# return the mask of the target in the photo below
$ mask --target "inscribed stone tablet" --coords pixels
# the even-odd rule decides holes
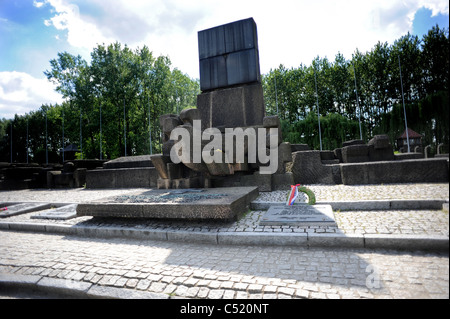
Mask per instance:
[[[314,205],[300,204],[291,206],[284,205],[276,206],[271,206],[265,214],[260,222],[260,225],[282,225],[309,226],[313,225],[320,226],[337,226],[334,217],[331,205]]]
[[[5,210],[0,211],[0,218],[8,217],[12,216],[40,210],[46,209],[50,207],[50,203],[19,203],[21,204],[10,205],[12,206],[7,206]]]
[[[78,204],[71,204],[63,206],[57,208],[45,210],[36,215],[32,215],[31,218],[34,219],[50,219],[65,220],[70,219],[76,217],[76,209]]]

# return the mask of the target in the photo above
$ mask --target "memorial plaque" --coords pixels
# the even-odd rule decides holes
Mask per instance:
[[[50,208],[51,204],[47,203],[19,203],[21,204],[17,204],[9,206],[1,207],[0,214],[0,218],[3,218],[22,214],[34,211],[37,211],[45,209]]]
[[[36,215],[32,215],[31,218],[34,219],[50,219],[65,220],[73,218],[75,218],[77,214],[76,209],[78,204],[68,204],[70,205],[66,205],[56,208],[45,210]]]
[[[247,211],[251,201],[255,199],[259,193],[257,187],[235,187],[231,188],[184,189],[172,190],[160,189],[121,195],[106,198],[87,203],[79,203],[77,209],[77,216],[112,217],[149,218],[178,219],[192,219],[199,220],[203,219],[212,220],[222,220],[227,221],[234,220],[242,214]]]
[[[337,226],[334,218],[334,214],[330,205],[317,205],[300,204],[296,205],[290,206],[285,205],[275,206],[271,206],[260,221],[260,225],[281,225],[304,226]]]

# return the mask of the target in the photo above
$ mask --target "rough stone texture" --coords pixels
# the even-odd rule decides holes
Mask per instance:
[[[334,157],[339,160],[340,164],[341,163],[343,162],[342,153],[342,148],[337,148],[333,150],[334,154]]]
[[[211,90],[228,86],[253,82],[260,82],[259,57],[256,25],[253,19],[250,18],[204,30],[198,32],[198,39],[200,66],[200,86],[202,91]]]
[[[419,160],[389,161],[381,162],[374,162],[355,164],[341,164],[342,183],[347,185],[370,184],[393,183],[418,183],[441,182],[448,182],[449,178],[448,173],[448,162],[444,159],[421,159]]]
[[[17,204],[11,205],[6,205],[7,209],[5,210],[0,211],[0,218],[4,218],[8,217],[27,213],[46,209],[50,208],[51,205],[48,203],[21,203]]]
[[[151,187],[156,187],[157,173],[156,169],[153,167],[143,167],[141,168],[132,168],[110,169],[91,170],[86,172],[86,188],[128,188]]]
[[[168,127],[165,127],[165,122],[168,118],[172,118],[178,121],[179,125],[183,124],[183,123],[177,114],[164,114],[159,117],[159,121],[160,127],[163,133],[162,136],[162,141],[163,143],[168,141],[170,137],[170,131],[168,131],[169,133],[168,135],[167,132]],[[171,126],[172,128],[175,123],[171,120],[168,120],[170,121],[166,123],[169,124],[171,123]]]
[[[83,286],[93,284],[87,293],[94,297],[136,298],[141,297],[152,298],[151,294],[163,294],[158,298],[199,298],[226,297],[226,293],[235,293],[235,298],[254,299],[258,292],[257,298],[345,298],[350,299],[385,298],[393,299],[436,298],[449,299],[448,278],[449,262],[448,253],[436,253],[415,251],[346,249],[333,249],[317,247],[310,249],[305,248],[324,238],[327,234],[314,236],[304,233],[296,234],[291,232],[280,236],[269,234],[256,233],[252,242],[259,244],[265,241],[273,245],[272,239],[280,238],[283,243],[291,239],[295,248],[284,244],[268,247],[250,246],[245,232],[239,232],[242,236],[216,233],[220,244],[240,240],[243,246],[194,244],[188,240],[178,242],[111,238],[107,240],[88,240],[84,237],[16,232],[0,232],[1,268],[0,285],[5,286],[13,281],[30,286],[39,283],[51,283],[46,278],[60,279],[67,281],[59,286],[84,291]],[[177,317],[179,306],[172,310],[168,317]],[[342,236],[339,241],[351,238]],[[281,316],[290,314],[282,312]]]
[[[387,135],[377,135],[368,142],[369,150],[369,157],[370,161],[390,161],[395,159],[392,146]]]
[[[86,183],[86,175],[87,169],[85,168],[78,168],[80,169],[76,169],[73,174],[74,182],[74,187],[83,187]]]
[[[264,214],[260,222],[260,225],[301,226],[337,226],[332,209],[330,205],[309,205],[304,203],[289,206],[285,205],[272,205]]]
[[[394,150],[390,147],[386,148],[382,148],[376,149],[373,145],[369,145],[369,157],[370,161],[391,161],[395,159],[393,151]]]
[[[162,129],[165,134],[170,134],[170,132],[178,126],[183,124],[179,117],[168,117],[164,119],[162,123]]]
[[[332,167],[321,163],[320,151],[313,150],[311,151],[307,151],[295,152],[292,154],[293,160],[292,171],[295,183],[306,184],[334,184],[333,173]]]
[[[250,202],[256,198],[259,193],[256,187],[235,187],[233,188],[223,188],[188,190],[174,190],[170,192],[166,190],[154,190],[145,192],[141,192],[108,198],[88,203],[82,203],[77,206],[77,216],[118,217],[149,218],[192,219],[201,219],[234,220],[248,209]]]
[[[286,163],[291,162],[292,162],[292,156],[291,147],[289,142],[284,142],[278,145],[278,167],[276,173],[277,174],[284,174],[286,171]],[[260,165],[263,166],[269,166],[267,165]]]
[[[275,190],[285,190],[290,189],[290,185],[294,185],[294,178],[292,173],[288,172],[289,173],[279,174],[273,174],[272,177],[272,189]]]
[[[388,135],[375,135],[368,143],[368,145],[373,145],[374,147],[374,149],[381,149],[392,148]]]
[[[265,114],[264,100],[263,96],[262,85],[258,83],[219,90],[200,94],[197,98],[197,107],[201,114],[202,128],[225,126],[229,128],[242,127],[262,124]]]
[[[46,175],[47,181],[47,187],[49,188],[53,188],[55,187],[54,178],[57,175],[61,174],[61,171],[47,171]]]
[[[74,187],[74,182],[73,173],[66,173],[62,172],[61,174],[57,174],[53,175],[53,184],[55,188],[65,188],[70,187],[70,188]]]
[[[175,141],[170,139],[167,139],[167,140],[163,142],[162,149],[162,154],[165,156],[170,157],[170,152],[175,143]]]
[[[166,179],[168,178],[167,165],[170,161],[170,157],[165,155],[157,154],[153,155],[151,155],[151,159],[153,164],[157,171],[160,178]]]
[[[264,117],[263,122],[263,127],[267,128],[271,128],[280,127],[281,125],[279,117],[275,115],[276,116],[268,116]]]
[[[324,151],[320,151],[320,156],[322,161],[326,161],[333,160],[335,159],[334,152],[332,151],[326,150]]]
[[[103,164],[103,168],[106,169],[125,168],[148,167],[153,167],[153,165],[151,159],[151,155],[142,155],[138,156],[132,156],[120,157],[113,160],[107,162]]]
[[[409,153],[407,153],[395,154],[394,157],[395,160],[408,160],[417,159],[421,159],[425,156],[421,153],[417,153],[411,152]]]
[[[201,120],[201,117],[200,112],[198,109],[194,108],[189,108],[191,109],[185,109],[180,112],[180,118],[184,124],[188,124],[193,125],[193,121],[196,120]]]
[[[356,139],[358,140],[352,140],[343,142],[342,146],[344,147],[354,145],[365,144],[363,140]]]
[[[60,207],[48,209],[30,217],[32,219],[52,219],[63,220],[70,219],[76,217],[76,210],[77,204],[68,204],[70,205],[65,205]]]
[[[253,173],[255,174],[249,175],[245,175],[241,177],[240,182],[239,184],[243,186],[257,186],[259,191],[262,192],[272,191],[272,175],[268,174],[261,174],[258,172]]]
[[[306,144],[291,144],[291,151],[293,152],[302,151],[306,151],[310,150],[309,146]]]
[[[343,162],[346,163],[369,162],[369,146],[365,144],[355,144],[353,145],[346,146],[342,148],[342,154]]]

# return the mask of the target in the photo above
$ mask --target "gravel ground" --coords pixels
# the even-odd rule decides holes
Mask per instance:
[[[315,194],[317,202],[340,201],[370,200],[409,199],[449,199],[449,183],[428,184],[397,184],[375,185],[358,185],[354,186],[344,185],[302,185],[311,189]],[[35,189],[11,191],[0,191],[0,202],[20,202],[33,201],[71,203],[77,203],[90,201],[111,196],[124,195],[140,191],[146,191],[149,189],[89,189],[78,188],[74,189]],[[285,191],[261,192],[256,201],[263,202],[285,202],[290,190],[286,189]],[[306,196],[301,192],[297,201],[306,201]]]
[[[439,183],[434,184],[397,184],[375,185],[304,185],[314,192],[317,201],[327,202],[330,201],[347,201],[403,199],[436,199],[449,200],[449,184]],[[289,190],[284,191],[277,191],[261,193],[257,201],[278,202],[285,202],[288,194]],[[306,201],[306,196],[301,192],[297,201]]]
[[[225,223],[211,221],[205,222],[144,219],[134,220],[127,219],[107,218],[79,217],[67,220],[54,220],[30,219],[35,212],[0,219],[7,222],[48,223],[70,225],[81,225],[97,227],[110,226],[130,227],[144,229],[184,230],[193,231],[220,232],[301,232],[360,234],[408,234],[449,235],[449,220],[448,211],[442,210],[390,210],[386,211],[334,211],[335,219],[338,227],[326,226],[262,226],[258,223],[264,215],[265,211],[250,211],[238,221]],[[337,201],[387,199],[448,199],[449,184],[402,184],[400,185],[373,185],[355,186],[335,185],[331,186],[317,185],[307,185],[316,195],[317,201]],[[0,191],[0,202],[45,201],[54,203],[71,202],[77,203],[89,201],[111,196],[124,195],[135,192],[149,189],[104,189],[100,190],[84,189],[42,189],[38,190]],[[256,201],[261,202],[285,202],[288,191],[261,192]],[[306,196],[300,192],[297,202],[306,201]]]

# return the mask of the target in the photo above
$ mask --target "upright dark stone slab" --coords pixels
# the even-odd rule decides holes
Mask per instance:
[[[265,115],[265,111],[259,64],[258,42],[256,24],[253,19],[249,18],[197,32],[198,34],[200,77],[200,84],[202,92],[197,99],[197,106],[202,122],[202,129],[213,127],[227,127],[231,128],[257,125],[261,125]]]
[[[198,32],[199,57],[200,61],[200,85],[202,91],[213,90],[219,88],[228,87],[234,85],[256,82],[260,82],[259,58],[256,25],[253,19],[249,18]]]

